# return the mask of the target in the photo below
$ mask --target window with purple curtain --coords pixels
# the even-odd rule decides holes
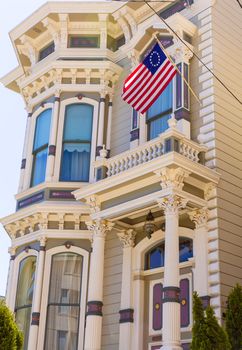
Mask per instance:
[[[77,181],[88,182],[89,180],[91,145],[92,135],[93,113],[93,106],[79,103],[80,104],[71,104],[66,107],[62,152],[62,159],[60,177],[60,181]]]

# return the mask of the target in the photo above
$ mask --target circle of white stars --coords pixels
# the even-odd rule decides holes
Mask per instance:
[[[159,53],[157,51],[153,51],[151,54],[149,59],[151,66],[156,67],[160,65],[161,59]],[[157,57],[157,63],[154,63],[153,60],[153,56],[156,55]]]

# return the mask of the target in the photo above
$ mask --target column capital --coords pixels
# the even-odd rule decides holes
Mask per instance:
[[[184,45],[179,43],[180,44],[175,45],[174,52],[172,53],[175,58],[176,62],[177,63],[184,62],[188,64],[189,64],[190,59],[194,56],[193,55],[192,51],[188,49],[189,48]]]
[[[175,195],[169,195],[169,196],[162,198],[157,199],[158,204],[160,208],[162,208],[165,212],[165,214],[177,214],[179,210],[180,209],[185,208],[188,201],[188,200],[179,196]]]
[[[123,245],[123,249],[124,248],[134,247],[134,244],[136,233],[133,229],[127,229],[129,230],[124,230],[117,233],[117,235],[119,239]]]
[[[106,220],[94,220],[92,221],[87,221],[86,224],[89,231],[92,231],[92,239],[95,239],[95,237],[104,238],[106,237],[106,233],[109,231],[111,231],[114,225],[115,224],[111,222]]]
[[[206,226],[205,227],[207,226],[208,216],[209,216],[209,212],[207,208],[200,208],[202,209],[197,209],[189,213],[189,219],[195,223],[196,229]]]
[[[213,192],[216,187],[216,185],[214,183],[210,182],[211,183],[207,183],[204,188],[204,199],[208,201],[209,200],[211,199]]]
[[[182,189],[184,185],[184,179],[190,175],[190,172],[182,168],[167,168],[167,167],[155,171],[154,173],[160,177],[161,181],[161,185],[162,189],[175,189],[182,190]]]

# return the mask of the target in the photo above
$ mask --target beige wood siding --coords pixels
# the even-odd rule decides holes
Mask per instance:
[[[121,295],[122,266],[122,249],[121,244],[115,232],[110,232],[107,236],[106,240],[105,251],[104,276],[104,280],[103,317],[102,340],[102,350],[118,350],[119,346],[119,315]]]

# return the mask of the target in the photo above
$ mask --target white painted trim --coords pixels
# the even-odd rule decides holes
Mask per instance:
[[[85,250],[81,248],[72,246],[69,250],[64,246],[59,246],[46,251],[45,265],[44,272],[44,277],[42,293],[42,299],[40,316],[40,320],[38,341],[37,350],[41,350],[44,348],[45,332],[47,317],[47,309],[50,279],[52,256],[59,253],[75,253],[81,255],[83,258],[83,270],[81,288],[80,314],[79,323],[79,329],[78,348],[82,349],[84,342],[84,326],[85,320],[86,300],[87,288],[88,266],[88,261],[89,253]]]
[[[10,292],[9,302],[9,306],[12,311],[14,311],[16,298],[17,289],[19,273],[19,266],[22,260],[26,258],[31,256],[35,256],[37,258],[36,263],[36,267],[38,263],[38,251],[33,249],[29,249],[28,252],[26,252],[24,251],[17,255],[14,261],[13,275],[14,277],[12,280],[12,289]],[[34,282],[34,288],[33,301],[34,299],[35,289],[35,285],[36,285]]]
[[[30,186],[32,171],[33,155],[32,153],[33,149],[33,145],[35,133],[36,123],[37,117],[43,112],[48,109],[54,110],[53,109],[53,103],[46,103],[43,107],[39,107],[32,115],[32,121],[31,121],[29,137],[28,142],[26,156],[26,163],[25,176],[23,186],[23,191],[27,190]],[[51,118],[52,118],[53,112],[52,110],[51,114]]]
[[[56,151],[56,157],[54,173],[54,181],[59,181],[61,161],[62,149],[62,143],[64,128],[65,115],[65,111],[67,106],[73,104],[88,104],[93,106],[93,115],[92,138],[91,148],[90,167],[90,171],[89,182],[94,182],[94,168],[92,164],[95,159],[97,139],[97,134],[98,112],[99,105],[96,100],[84,97],[80,100],[76,97],[75,97],[61,101],[60,106],[59,121],[57,138]],[[64,188],[65,182],[61,182]],[[79,186],[82,184],[80,181]]]

